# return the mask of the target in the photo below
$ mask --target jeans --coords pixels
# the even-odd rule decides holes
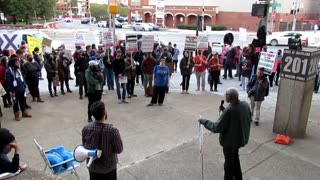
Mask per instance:
[[[214,85],[214,89],[217,90],[217,86],[219,82],[220,70],[216,70],[218,71],[212,71],[210,72],[211,76],[210,83],[210,89],[211,91]]]
[[[165,96],[166,88],[168,87],[164,86],[154,86],[154,92],[152,97],[151,104],[163,104]]]
[[[102,174],[94,173],[89,171],[90,180],[117,180],[117,170],[115,170],[117,169],[113,170],[110,172],[106,174]]]
[[[281,66],[279,65],[277,66],[276,77],[275,84],[278,85],[279,85],[278,82],[279,82],[279,78],[281,69]]]
[[[133,77],[130,78],[132,79],[128,79],[127,87],[127,91],[128,95],[133,95],[134,93],[135,82],[135,78]]]
[[[101,100],[102,92],[103,91],[96,91],[93,93],[88,94],[88,121],[92,121],[92,117],[91,110],[90,111],[91,106],[93,103]]]
[[[36,98],[40,97],[39,88],[39,77],[31,77],[27,79],[26,82],[28,86],[28,88],[32,97],[35,98]]]
[[[273,82],[275,74],[274,72],[272,73],[270,74],[272,75],[268,75],[269,79],[269,83],[271,88],[273,87]]]
[[[224,60],[226,61],[224,67],[224,77],[226,80],[227,76],[227,71],[228,73],[229,78],[233,78],[232,71],[232,61],[230,61]]]
[[[113,69],[111,68],[105,68],[104,71],[104,76],[105,76],[104,78],[107,82],[108,89],[110,90],[114,89],[114,79],[113,75],[114,77]]]
[[[57,90],[56,86],[53,85],[53,79],[51,78],[47,78],[48,82],[48,88],[50,95],[53,95],[52,90],[52,86],[54,90],[55,95],[56,93],[57,95]]]
[[[184,90],[188,91],[189,87],[190,77],[192,75],[183,75],[182,78],[182,88],[183,92]]]
[[[4,89],[5,89],[6,93],[2,98],[3,99],[3,103],[6,107],[6,105],[11,105],[12,104],[11,100],[11,96],[9,91],[8,88],[7,84],[5,83],[3,84],[2,85]]]
[[[201,83],[202,87],[201,85],[203,92],[205,89],[205,81],[206,71],[201,71],[203,72],[196,72],[197,85],[197,89],[200,90],[200,76],[201,78]]]
[[[25,92],[25,91],[21,92],[16,92],[15,95],[15,101],[13,101],[13,109],[14,113],[19,112],[19,110],[21,110],[21,112],[25,112],[26,103]],[[19,108],[20,105],[20,109]]]
[[[83,92],[84,90],[86,95],[87,88],[87,84],[85,80],[85,72],[79,72],[77,76],[78,76],[79,93],[79,94],[82,98],[83,94]]]
[[[177,72],[177,68],[178,60],[173,60],[174,66],[174,71]]]
[[[255,121],[259,121],[260,117],[260,112],[262,101],[254,101],[254,96],[250,96],[250,102],[252,115],[254,115],[254,111],[256,106],[256,114]]]
[[[225,159],[224,168],[225,171],[224,180],[242,180],[242,175],[241,166],[239,158],[239,150],[238,148],[224,147],[223,146],[223,151]]]
[[[249,80],[249,78],[247,77],[242,76],[242,88],[245,92],[246,91],[248,82]]]
[[[119,77],[115,76],[116,92],[117,90],[118,99],[121,100],[125,100],[126,94],[126,83],[121,83],[121,86],[119,82]],[[120,88],[122,88],[122,98],[120,92]]]
[[[152,81],[153,75],[151,74],[145,74],[144,84],[145,96],[147,93],[147,87],[152,86]]]

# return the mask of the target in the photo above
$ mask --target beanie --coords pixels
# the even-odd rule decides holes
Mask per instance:
[[[10,132],[10,131],[4,128],[0,128],[0,152],[1,154],[5,146],[15,140],[15,138],[13,134],[11,133]]]

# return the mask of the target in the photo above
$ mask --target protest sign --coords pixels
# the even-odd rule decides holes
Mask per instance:
[[[186,36],[185,43],[185,50],[188,51],[195,51],[197,49],[198,37],[196,36]]]
[[[142,38],[141,50],[144,52],[151,52],[153,51],[154,41],[154,35],[143,35]]]
[[[129,53],[136,52],[138,48],[137,41],[137,35],[135,34],[127,34],[126,37],[126,52]]]
[[[208,36],[198,36],[198,39],[197,50],[199,50],[203,51],[208,50]]]
[[[105,32],[100,33],[101,39],[101,45],[102,43],[104,47],[107,48],[113,47],[113,42],[112,33],[109,31]]]
[[[85,35],[81,33],[76,33],[75,36],[75,46],[77,46],[84,47],[85,45]]]
[[[273,71],[274,67],[276,64],[276,54],[265,52],[261,52],[258,65],[258,69],[259,67],[263,67],[265,69],[264,73],[270,75]]]
[[[28,48],[29,53],[32,54],[35,48],[38,47],[39,49],[39,53],[42,53],[42,46],[41,41],[40,39],[29,36],[27,36],[27,40]]]

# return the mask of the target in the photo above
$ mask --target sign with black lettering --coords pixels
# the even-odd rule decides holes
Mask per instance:
[[[318,71],[318,64],[320,57],[320,51],[315,49],[297,50],[286,50],[288,49],[284,50],[284,55],[282,63],[282,66],[281,77],[284,78],[300,81],[307,81],[315,79],[317,71]]]
[[[258,65],[258,69],[259,67],[263,67],[265,69],[264,73],[269,75],[271,74],[274,67],[275,65],[276,67],[275,59],[276,61],[276,54],[266,52],[262,52],[261,51]]]
[[[185,46],[184,50],[189,51],[195,51],[197,48],[198,41],[198,37],[196,36],[186,36],[185,42]]]

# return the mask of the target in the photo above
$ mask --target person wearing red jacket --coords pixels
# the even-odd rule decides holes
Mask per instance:
[[[5,73],[7,66],[8,57],[6,56],[5,56],[1,58],[0,63],[0,82],[3,87],[6,91],[8,93],[2,97],[4,106],[5,108],[10,107],[12,106],[11,97],[7,87],[5,75]]]
[[[200,77],[201,79],[202,91],[205,91],[205,84],[206,70],[207,60],[205,56],[199,51],[197,56],[195,56],[194,61],[195,61],[194,70],[196,74],[197,84],[197,90],[195,91],[199,91],[200,89]]]
[[[217,92],[218,90],[217,89],[218,81],[219,83],[220,70],[222,66],[219,62],[219,60],[218,53],[214,53],[216,54],[209,60],[208,67],[210,71],[211,76],[212,78],[210,80],[210,91],[216,91]],[[213,84],[214,86],[214,90],[213,89]]]

